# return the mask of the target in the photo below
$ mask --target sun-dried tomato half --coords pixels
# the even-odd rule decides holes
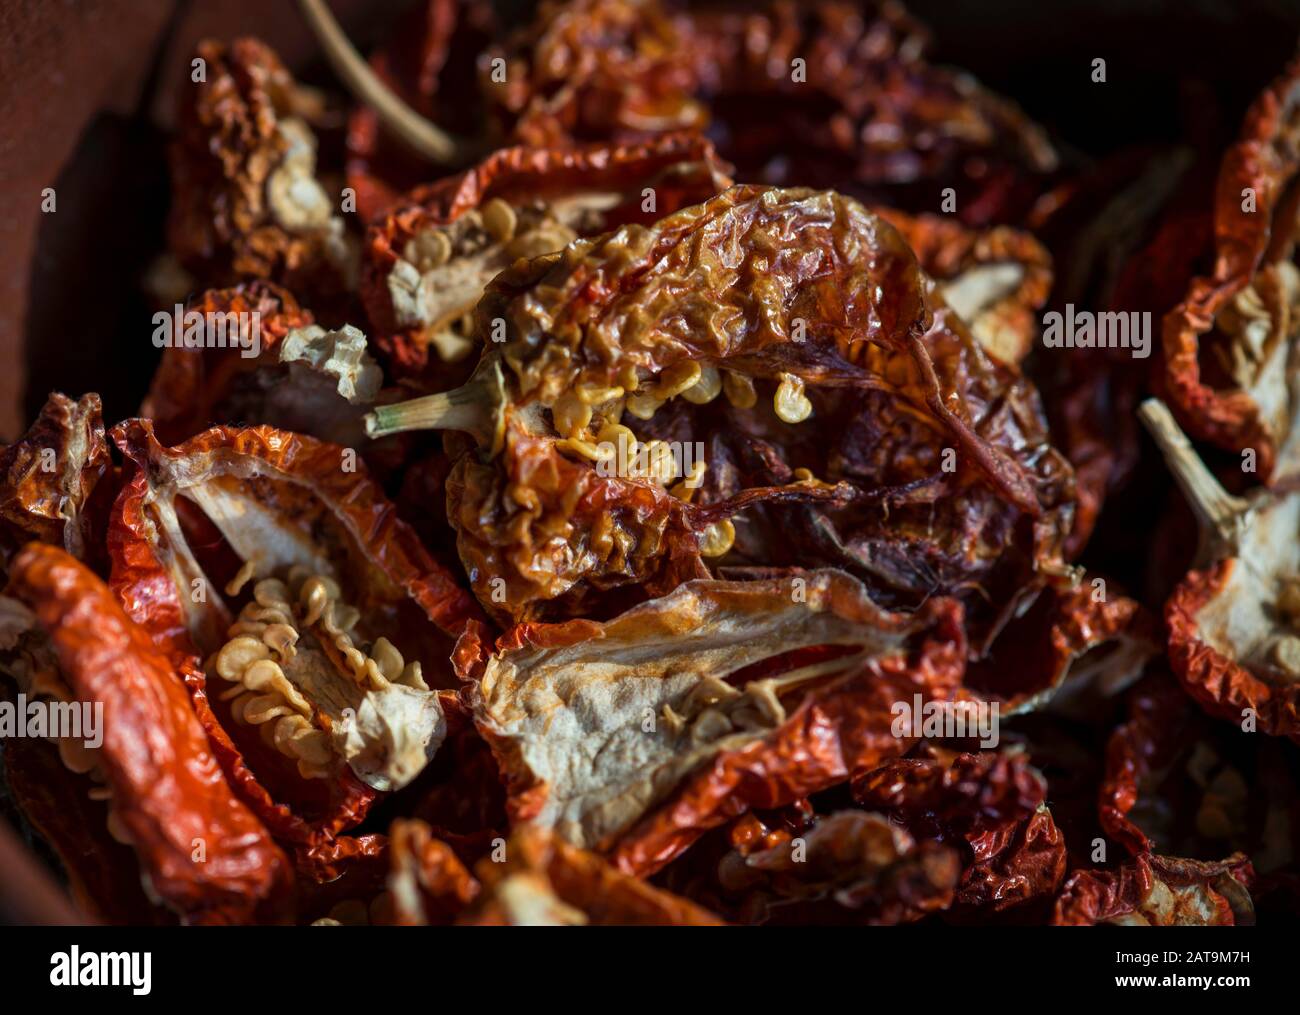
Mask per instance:
[[[884,612],[872,603],[859,583],[841,572],[825,571],[790,581],[692,582],[603,624],[582,620],[552,625],[523,624],[501,637],[494,651],[472,632],[457,647],[457,661],[478,728],[492,747],[505,778],[511,819],[550,828],[572,843],[610,853],[620,868],[641,874],[660,868],[707,830],[750,808],[777,807],[847,778],[854,769],[903,753],[912,739],[894,733],[892,707],[916,694],[939,701],[968,696],[959,688],[966,650],[956,603],[936,599],[912,617]]]
[[[1234,451],[1255,453],[1257,475],[1266,480],[1292,475],[1300,432],[1294,417],[1298,374],[1295,354],[1300,278],[1293,256],[1297,234],[1297,201],[1300,197],[1300,63],[1295,63],[1255,101],[1246,116],[1239,142],[1226,152],[1220,171],[1214,209],[1215,256],[1213,274],[1191,280],[1184,300],[1166,316],[1163,327],[1164,357],[1162,386],[1181,423],[1195,436]]]
[[[1222,861],[1210,862],[1144,854],[1115,871],[1076,871],[1067,881],[1056,903],[1052,922],[1057,925],[1114,924],[1136,926],[1203,926],[1254,925],[1254,908],[1250,893],[1254,875],[1249,861],[1239,854]]]
[[[340,211],[342,196],[325,188],[317,174],[317,139],[313,128],[330,116],[321,97],[297,84],[271,49],[255,39],[242,38],[226,46],[213,41],[200,42],[196,58],[202,72],[182,96],[177,136],[171,150],[172,201],[168,229],[169,250],[183,268],[206,286],[228,286],[244,280],[263,279],[281,283],[331,319],[350,304],[348,293],[356,288],[357,243],[348,233]]]
[[[214,428],[173,449],[161,446],[147,421],[133,419],[115,428],[114,439],[139,470],[118,497],[110,532],[114,591],[185,675],[195,706],[233,783],[275,833],[307,849],[309,861],[326,865],[341,853],[377,849],[377,839],[336,841],[336,834],[360,821],[378,794],[406,785],[424,768],[445,734],[452,676],[446,664],[453,636],[479,614],[470,596],[433,561],[346,449],[269,428]]]
[[[1153,398],[1141,410],[1202,527],[1197,567],[1177,586],[1165,607],[1170,665],[1185,688],[1207,711],[1244,729],[1300,740],[1300,556],[1296,549],[1300,523],[1300,493],[1292,483],[1255,488],[1245,497],[1230,496],[1196,454],[1164,405]]]
[[[1063,571],[1058,548],[1070,526],[1070,474],[1065,461],[1051,449],[1035,394],[1013,367],[993,361],[946,306],[895,231],[855,202],[835,194],[741,186],[647,227],[632,225],[515,266],[496,278],[475,313],[486,351],[472,381],[453,392],[375,410],[372,434],[430,426],[464,430],[475,437],[483,453],[462,452],[449,480],[448,509],[463,560],[485,609],[510,621],[581,614],[594,593],[639,584],[652,596],[704,572],[702,559],[736,551],[735,563],[789,566],[795,553],[820,563],[849,566],[882,586],[889,601],[911,606],[936,593],[968,594],[981,572],[1001,565],[997,580],[985,579],[987,598],[1032,594],[1034,584]],[[798,538],[748,547],[730,517],[761,503],[841,504],[844,509],[795,521]],[[717,432],[701,462],[675,453]],[[821,430],[828,425],[844,442],[828,446]]]
[[[224,922],[276,917],[289,887],[289,864],[264,826],[233,792],[191,707],[181,677],[147,632],[125,614],[107,586],[77,561],[56,547],[32,542],[12,559],[4,609],[4,667],[28,696],[67,708],[96,708],[99,744],[92,744],[92,730],[82,722],[80,740],[72,733],[58,740],[59,753],[66,767],[85,776],[77,791],[107,801],[107,813],[100,816],[115,839],[133,847],[147,894],[190,922]],[[83,861],[64,852],[73,864]]]

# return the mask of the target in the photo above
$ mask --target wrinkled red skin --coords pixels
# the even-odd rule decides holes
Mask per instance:
[[[845,495],[821,508],[751,508],[732,552],[719,563],[720,573],[740,575],[767,567],[841,566],[869,583],[883,605],[907,610],[933,594],[960,596],[968,608],[973,640],[982,647],[987,627],[1003,622],[989,606],[1033,594],[1060,555],[1073,513],[1073,480],[1067,463],[1052,447],[1037,393],[1012,362],[1003,362],[983,346],[933,294],[926,301],[934,322],[914,344],[871,354],[866,369],[893,388],[853,390],[814,384],[808,395],[814,406],[811,425],[783,426],[763,403],[743,411],[719,398],[705,407],[671,403],[638,429],[658,439],[684,442],[704,438],[709,468],[693,501],[709,505],[744,487],[790,483],[795,467],[808,468],[818,479],[848,487]],[[949,277],[974,261],[1011,254],[1027,263],[1026,280],[1006,317],[1028,333],[1030,310],[1045,298],[1050,276],[1045,254],[1029,236],[1002,229],[980,233],[929,217],[883,214],[916,247],[922,265]],[[902,279],[883,290],[899,299],[907,283]],[[959,447],[958,469],[945,468],[943,461]],[[828,301],[823,313],[832,322],[843,314]]]
[[[955,906],[962,910],[1000,913],[1029,905],[1037,908],[1052,898],[1061,886],[1068,868],[1068,852],[1065,838],[1048,809],[1042,808],[1027,819],[1016,824],[1000,826],[968,841],[976,860],[963,874],[955,899]]]
[[[1253,912],[1247,892],[1253,883],[1254,873],[1250,863],[1239,854],[1219,862],[1205,862],[1144,854],[1115,871],[1077,871],[1070,876],[1057,900],[1052,921],[1056,925],[1088,926],[1111,921],[1134,913],[1150,893],[1157,880],[1174,887],[1197,885],[1214,893],[1215,913],[1209,922],[1214,925],[1253,924]],[[1244,895],[1244,904],[1233,905]]]
[[[1032,768],[1026,756],[987,752],[957,755],[949,765],[936,758],[904,758],[855,776],[851,782],[854,798],[864,809],[885,812],[905,825],[918,838],[949,838],[955,836],[974,839],[1031,817],[1045,797],[1046,784],[1041,775]]]
[[[388,210],[369,227],[364,250],[361,296],[375,331],[372,342],[398,376],[420,376],[435,389],[449,388],[463,380],[474,361],[472,354],[459,369],[456,364],[442,364],[414,339],[414,329],[405,329],[396,321],[386,281],[408,239],[422,227],[448,224],[497,196],[512,202],[556,198],[613,189],[628,195],[623,204],[604,213],[606,229],[633,222],[646,223],[708,198],[730,185],[729,168],[719,160],[710,142],[696,134],[670,134],[639,144],[613,147],[601,144],[562,149],[515,147],[499,149],[465,172],[419,186],[389,203]],[[642,188],[654,185],[656,212],[647,214],[641,210]],[[700,165],[703,171],[675,178],[665,173],[678,165]]]
[[[307,820],[292,801],[280,801],[262,784],[212,708],[199,652],[178,589],[160,558],[152,524],[144,513],[154,463],[200,460],[215,453],[256,458],[311,490],[351,532],[368,567],[376,568],[406,593],[431,622],[450,635],[481,614],[473,601],[446,571],[437,566],[363,471],[344,473],[339,467],[340,448],[309,438],[264,428],[215,427],[172,450],[161,447],[147,421],[132,420],[115,427],[114,440],[140,470],[120,492],[108,535],[113,589],[129,613],[145,629],[182,674],[196,712],[232,785],[274,833],[297,847],[299,867],[323,881],[337,875],[340,865],[351,858],[376,856],[384,847],[383,836],[339,837],[339,833],[360,823],[379,794],[346,769],[329,785],[329,799],[323,812]],[[221,643],[221,630],[204,632],[210,651]],[[265,750],[267,764],[279,763],[278,757]]]
[[[107,829],[108,809],[105,802],[89,799],[89,779],[66,768],[54,744],[35,738],[14,737],[5,741],[3,749],[5,784],[13,802],[20,808],[23,818],[55,853],[62,865],[74,903],[85,919],[132,926],[175,924],[175,914],[149,901],[138,877],[122,875],[139,869],[139,861],[131,848],[113,839]]]
[[[724,567],[844,566],[873,585],[890,608],[912,608],[933,594],[964,596],[971,613],[1035,591],[1056,563],[1072,510],[1069,465],[1050,446],[1036,393],[1015,368],[991,359],[937,296],[928,296],[913,256],[894,231],[837,196],[742,186],[660,222],[632,263],[616,255],[622,241],[615,235],[552,271],[554,258],[520,262],[496,278],[476,311],[481,331],[497,316],[515,328],[503,352],[525,391],[561,387],[575,369],[612,384],[612,364],[585,347],[552,371],[542,333],[535,326],[534,303],[544,294],[557,332],[572,327],[579,343],[589,323],[635,312],[627,306],[680,263],[690,270],[704,249],[726,260],[735,248],[759,261],[770,230],[808,255],[779,261],[783,287],[750,285],[746,275],[720,280],[715,299],[688,300],[693,327],[655,308],[662,321],[624,345],[623,354],[659,369],[688,357],[768,378],[788,369],[812,381],[813,427],[783,426],[763,404],[744,411],[717,399],[705,407],[675,403],[639,430],[661,440],[691,441],[708,435],[710,467],[694,503],[709,510],[733,514],[732,498],[790,482],[795,465],[810,468],[829,511],[764,511],[765,528],[746,526]],[[509,477],[498,478],[492,467],[466,462],[449,485],[451,519],[459,527],[461,559],[481,587],[489,576],[513,575],[507,552],[521,542],[514,525],[488,526],[507,486],[530,468],[563,494],[573,490],[573,480],[553,478],[568,465],[508,453]],[[725,349],[708,337],[707,322],[724,302],[747,320],[807,319],[816,341],[788,342],[761,324],[738,333]],[[849,241],[833,239],[838,230],[876,231],[871,284],[830,279],[855,274],[863,265],[841,256]],[[506,589],[514,620],[548,618],[514,589]],[[960,469],[943,468],[946,450],[959,456]],[[525,446],[507,432],[506,451]],[[647,543],[652,564],[664,555]],[[801,230],[803,215],[818,221]],[[696,507],[677,510],[698,517]]]
[[[1240,141],[1224,155],[1214,205],[1215,260],[1212,275],[1193,278],[1183,300],[1163,321],[1164,360],[1160,386],[1183,427],[1193,436],[1235,452],[1249,447],[1257,451],[1257,470],[1264,481],[1272,478],[1278,451],[1252,396],[1242,389],[1221,387],[1202,370],[1214,357],[1202,344],[1213,331],[1215,318],[1252,279],[1261,266],[1287,258],[1294,242],[1294,227],[1286,217],[1295,213],[1290,187],[1300,169],[1294,146],[1295,121],[1300,110],[1300,62],[1295,62],[1257,98],[1246,115]],[[1256,197],[1256,213],[1243,213],[1243,191],[1249,189]]]
[[[503,37],[489,4],[470,0],[427,0],[370,59],[371,67],[421,114],[463,138],[478,134],[489,112],[494,120],[484,143],[552,148],[590,143],[637,144],[669,131],[706,129],[749,181],[834,187],[904,209],[937,209],[948,185],[961,195],[955,214],[969,225],[1024,220],[1057,161],[1042,131],[1010,103],[924,61],[929,34],[897,5],[840,3],[739,5],[634,5],[608,0],[538,12],[531,24]],[[401,191],[428,177],[428,168],[384,135],[372,110],[360,108],[351,115],[348,136],[348,178],[365,221],[392,207]],[[789,70],[796,55],[806,59],[807,82],[794,83]],[[492,58],[507,59],[506,81],[491,81]],[[925,147],[911,143],[915,133],[932,139]]]
[[[861,811],[845,810],[844,786],[774,812],[751,812],[735,820],[727,831],[728,853],[715,830],[660,875],[659,882],[743,923],[898,923],[940,911],[945,921],[960,924],[999,922],[1025,923],[1042,917],[1059,889],[1067,868],[1065,841],[1042,802],[1045,784],[1022,754],[955,754],[923,744],[917,755],[856,775],[852,781]],[[880,870],[872,890],[859,891],[854,873],[826,860],[852,860],[854,851],[835,848],[831,857],[813,858],[811,850],[825,847],[825,828],[819,842],[808,836],[830,817],[840,823],[853,814],[887,819],[916,840],[912,850],[893,871]],[[807,861],[791,864],[786,852],[795,836],[804,840]],[[935,878],[950,866],[950,877]]]
[[[742,922],[781,925],[896,925],[914,922],[950,906],[962,868],[958,849],[935,841],[916,841],[905,834],[901,837],[882,815],[853,810],[839,810],[820,817],[801,837],[802,852],[797,859],[789,832],[769,833],[773,845],[725,855],[717,865],[717,881]]]
[[[268,362],[278,362],[277,346],[291,330],[316,323],[312,313],[299,305],[291,293],[269,282],[256,281],[226,289],[206,291],[188,304],[186,310],[207,314],[260,314],[260,356],[244,357],[239,348],[184,348],[178,343],[166,348],[141,407],[141,416],[152,419],[160,440],[170,446],[190,438],[223,417],[217,410],[238,388],[241,377]],[[183,329],[183,322],[177,322],[177,330]]]
[[[1200,639],[1197,618],[1202,608],[1222,591],[1233,569],[1241,564],[1237,558],[1228,558],[1203,570],[1190,572],[1165,605],[1165,619],[1169,634],[1168,651],[1171,667],[1187,692],[1210,714],[1240,726],[1247,708],[1254,711],[1257,730],[1276,736],[1285,736],[1300,744],[1300,685],[1279,686],[1261,679],[1233,659],[1228,658]]]
[[[1176,736],[1180,731],[1180,713],[1188,708],[1186,700],[1172,684],[1155,683],[1149,689],[1135,688],[1130,704],[1130,719],[1115,730],[1107,746],[1105,777],[1100,789],[1098,806],[1101,825],[1107,835],[1121,843],[1132,856],[1155,851],[1152,841],[1129,816],[1137,802],[1145,780],[1172,761],[1170,756],[1178,745]]]
[[[966,700],[971,696],[960,687],[966,650],[959,606],[948,600],[933,600],[924,611],[926,622],[935,626],[912,656],[880,660],[809,694],[785,723],[764,739],[737,751],[722,754],[679,786],[671,797],[624,834],[609,853],[610,861],[626,872],[645,877],[659,870],[687,849],[702,833],[754,808],[777,808],[847,779],[854,770],[870,767],[906,751],[912,741],[892,735],[892,704],[920,692],[929,700]]]
[[[62,550],[33,542],[13,560],[8,592],[32,609],[55,649],[63,676],[77,700],[104,703],[103,745],[99,759],[110,787],[118,817],[130,835],[152,890],[188,922],[241,922],[276,912],[289,888],[289,865],[265,827],[232,791],[210,749],[204,728],[195,718],[180,678],[148,634],[125,614],[106,586]],[[201,840],[205,856],[197,863],[192,854]]]
[[[6,560],[28,541],[35,540],[59,547],[98,570],[104,570],[103,537],[115,476],[105,435],[100,397],[92,392],[75,402],[60,393],[52,393],[28,432],[13,444],[0,450],[0,560]],[[52,450],[54,470],[46,471]]]
[[[947,763],[941,756],[900,759],[872,772],[859,774],[852,781],[853,795],[861,807],[886,813],[920,839],[963,840],[970,851],[954,900],[958,920],[971,919],[971,908],[999,912],[1054,896],[1065,875],[1068,860],[1065,841],[1044,804],[1047,784],[1023,753],[960,754]]]

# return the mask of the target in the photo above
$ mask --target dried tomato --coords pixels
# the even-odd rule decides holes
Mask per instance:
[[[61,547],[73,556],[96,566],[103,561],[102,542],[106,516],[106,496],[111,496],[113,468],[105,435],[100,397],[92,392],[75,402],[60,393],[51,394],[33,425],[21,439],[0,451],[0,552],[5,560],[31,539]]]
[[[794,840],[789,837],[762,850],[730,853],[720,862],[718,876],[723,891],[739,899],[744,923],[840,923],[891,925],[912,922],[950,906],[962,868],[958,851],[942,843],[916,840],[908,831],[879,814],[848,810],[820,817],[810,831]]]
[[[1178,585],[1165,607],[1170,664],[1185,688],[1206,710],[1245,729],[1300,740],[1300,638],[1293,632],[1300,615],[1291,610],[1300,564],[1295,558],[1295,533],[1300,530],[1300,497],[1286,482],[1275,488],[1257,487],[1245,498],[1230,496],[1194,452],[1164,404],[1152,399],[1141,410],[1202,526],[1202,543],[1197,567]]]
[[[289,887],[289,864],[264,826],[232,791],[193,712],[181,677],[147,632],[128,617],[104,583],[59,548],[33,542],[11,560],[6,613],[6,668],[31,695],[68,703],[102,703],[100,748],[67,737],[58,744],[64,763],[77,772],[93,773],[108,804],[108,829],[135,851],[147,891],[190,922],[223,922],[275,917]],[[79,791],[90,792],[91,779]]]
[[[227,46],[211,41],[199,43],[192,85],[182,96],[177,135],[171,150],[172,202],[168,227],[169,250],[183,268],[208,286],[224,286],[251,279],[266,279],[284,285],[319,310],[327,307],[331,317],[349,306],[348,291],[356,289],[357,243],[347,232],[341,212],[342,197],[325,188],[316,172],[317,141],[313,126],[329,118],[320,96],[298,85],[271,49],[255,39],[243,38]]]
[[[925,63],[925,32],[895,4],[773,2],[757,7],[705,3],[678,11],[675,6],[623,0],[585,0],[571,4],[543,3],[536,20],[483,54],[480,87],[498,122],[498,135],[542,147],[596,140],[635,142],[665,131],[707,129],[746,178],[773,183],[849,189],[906,208],[938,208],[945,186],[963,194],[957,214],[976,225],[1023,216],[1036,196],[1036,185],[1056,168],[1057,157],[1045,134],[1010,103],[985,91],[967,77]]]
[[[891,707],[917,694],[939,701],[970,697],[959,687],[966,651],[957,604],[936,599],[912,616],[885,613],[872,603],[859,582],[829,570],[791,581],[688,583],[603,625],[582,619],[554,625],[522,624],[499,639],[494,652],[471,630],[457,647],[458,669],[469,682],[465,696],[503,771],[512,819],[551,828],[569,842],[610,853],[618,867],[643,874],[660,868],[707,830],[748,809],[777,807],[845,779],[853,770],[902,753],[911,740],[894,734]]]
[[[1239,855],[1221,861],[1207,862],[1144,854],[1115,872],[1078,871],[1070,876],[1057,900],[1052,923],[1059,925],[1088,925],[1106,923],[1123,925],[1190,926],[1253,925],[1254,909],[1249,890],[1254,875],[1249,862]]]
[[[194,706],[233,785],[274,832],[304,850],[301,862],[324,877],[338,860],[382,846],[374,837],[346,841],[337,835],[360,821],[378,794],[408,783],[423,768],[445,734],[452,695],[436,689],[453,681],[445,667],[453,636],[479,614],[471,598],[434,562],[358,465],[350,462],[346,449],[269,428],[214,428],[171,450],[160,445],[146,420],[119,424],[113,437],[138,470],[118,498],[109,535],[114,591],[184,675]]]
[[[841,519],[813,512],[797,545],[804,557],[865,572],[894,600],[911,606],[936,592],[970,590],[981,570],[1001,567],[994,597],[1033,593],[1030,585],[1064,569],[1058,554],[1071,514],[1069,466],[1051,449],[1032,385],[987,355],[945,305],[895,232],[859,205],[837,194],[740,187],[646,227],[626,226],[598,239],[571,243],[563,253],[519,263],[496,278],[475,313],[486,352],[473,379],[459,390],[374,412],[372,434],[435,425],[473,433],[488,460],[462,452],[449,480],[448,509],[464,563],[486,610],[516,620],[579,614],[592,593],[637,584],[653,595],[705,573],[701,557],[725,554],[737,539],[730,515],[764,502],[842,504]],[[705,461],[698,500],[670,446],[716,429],[724,441],[743,433],[759,479],[743,489],[733,481],[745,471]],[[839,447],[818,439],[805,465],[797,424],[812,414],[846,436]],[[784,564],[793,547],[739,543],[736,563]],[[606,451],[622,447],[647,465],[635,479]],[[772,405],[741,416],[758,405],[755,383],[773,387]],[[681,438],[673,435],[673,411],[687,413]],[[623,419],[650,431],[652,440],[641,442]],[[846,255],[849,250],[873,251],[870,261]],[[711,442],[710,454],[741,455]],[[713,410],[727,414],[718,425],[707,422]],[[502,344],[488,339],[504,327]]]
[[[1257,456],[1256,471],[1263,480],[1287,477],[1295,469],[1284,458],[1297,436],[1291,408],[1293,379],[1291,323],[1300,293],[1300,277],[1292,258],[1296,241],[1297,175],[1300,171],[1300,63],[1295,63],[1257,99],[1246,115],[1240,141],[1226,153],[1220,171],[1214,209],[1214,273],[1191,280],[1183,301],[1165,317],[1162,386],[1181,423],[1195,436],[1236,452],[1252,452]]]
[[[961,879],[953,901],[965,910],[1002,911],[1054,895],[1063,880],[1068,860],[1064,841],[1046,805],[1046,782],[1022,752],[987,752],[944,758],[941,752],[931,751],[929,756],[900,759],[873,771],[860,773],[852,781],[854,797],[863,808],[884,813],[919,839],[964,842]]]

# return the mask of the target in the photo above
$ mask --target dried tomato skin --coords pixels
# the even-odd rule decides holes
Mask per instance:
[[[860,772],[852,780],[853,796],[864,809],[881,811],[920,839],[963,843],[961,879],[952,899],[957,921],[971,921],[1022,908],[1021,919],[1046,905],[1055,895],[1065,875],[1068,861],[1065,841],[1045,803],[1047,782],[1022,753],[995,753],[961,754],[949,759],[933,752],[895,761],[873,771]]]
[[[367,595],[362,602],[390,612],[410,603],[417,607],[433,629],[451,635],[480,615],[473,601],[449,573],[437,566],[361,467],[354,473],[341,469],[341,449],[305,436],[264,428],[215,427],[171,450],[160,445],[148,421],[135,420],[118,425],[113,437],[139,470],[118,496],[109,535],[113,590],[131,615],[145,629],[183,675],[194,708],[232,785],[274,833],[294,845],[299,868],[322,880],[334,877],[349,858],[374,856],[383,843],[371,835],[357,840],[339,835],[361,821],[379,794],[345,767],[328,786],[327,800],[317,802],[314,815],[304,817],[296,800],[280,801],[263,785],[213,709],[201,658],[221,646],[231,617],[223,604],[192,612],[191,589],[179,587],[169,564],[171,552],[157,542],[157,526],[149,513],[165,484],[244,467],[280,478],[290,501],[263,504],[281,512],[281,522],[291,532],[300,530],[312,512],[340,527],[356,548],[363,584],[351,591]]]
[[[699,509],[663,503],[697,529],[746,505],[785,500],[821,500],[836,507],[809,515],[798,545],[812,544],[813,562],[847,567],[903,586],[885,591],[907,607],[936,592],[966,591],[1001,560],[1008,543],[1019,544],[996,578],[1012,592],[1056,565],[1072,519],[1072,479],[1067,462],[1051,448],[1037,395],[1015,368],[991,358],[937,295],[896,232],[856,203],[835,194],[741,186],[649,227],[630,226],[550,256],[518,263],[494,279],[475,313],[481,335],[505,321],[505,341],[490,352],[505,365],[512,412],[537,402],[547,406],[580,384],[607,389],[628,369],[655,374],[688,361],[764,379],[793,374],[807,383],[816,418],[830,417],[845,438],[831,448],[806,448],[797,428],[778,431],[747,410],[690,408],[649,421],[648,430],[656,439],[691,440],[702,420],[714,455],[754,453],[767,458],[757,487],[717,489],[707,471]],[[451,513],[463,559],[485,608],[495,611],[483,582],[503,577],[514,622],[575,613],[579,604],[532,608],[585,581],[600,589],[606,567],[590,568],[585,530],[565,537],[577,568],[564,577],[528,535],[552,531],[528,514],[566,519],[586,496],[564,472],[580,477],[585,466],[567,465],[546,441],[520,435],[507,423],[504,464],[467,462],[449,485]],[[618,556],[607,571],[623,583],[645,572],[650,595],[662,590],[655,565],[671,563],[657,541],[666,524],[647,504],[629,510],[651,520],[649,545],[639,536],[626,539],[649,565],[626,569]],[[506,487],[520,489],[530,473],[539,477],[543,505],[496,520]],[[790,546],[739,546],[736,553],[770,564],[789,564]],[[590,478],[601,499],[653,495],[643,484],[626,486]],[[788,440],[818,481],[793,484],[792,466],[781,461]],[[899,422],[869,438],[859,431],[885,411]],[[962,469],[941,468],[940,454],[960,455]],[[909,566],[907,556],[932,553],[925,569]],[[870,260],[844,256],[849,248],[873,250]],[[569,503],[553,510],[547,500],[563,491]],[[798,517],[773,513],[775,529]],[[502,547],[491,559],[485,546]]]
[[[419,378],[422,384],[438,389],[454,387],[466,375],[453,364],[441,364],[419,337],[419,328],[405,325],[398,318],[387,280],[408,244],[421,230],[449,225],[497,197],[514,206],[615,193],[622,199],[597,215],[597,232],[629,222],[647,221],[710,197],[730,184],[727,165],[718,158],[710,142],[698,135],[671,134],[639,144],[617,145],[597,144],[566,148],[510,147],[495,151],[476,166],[433,183],[420,185],[391,202],[388,210],[371,224],[366,237],[361,293],[368,316],[376,330],[374,343],[394,374]],[[654,190],[654,214],[642,211],[646,188]]]
[[[465,925],[497,925],[513,923],[513,903],[501,889],[505,883],[527,881],[542,888],[542,896],[557,903],[558,922],[578,922],[591,925],[711,926],[723,923],[716,915],[683,898],[650,885],[615,868],[595,854],[573,846],[544,830],[523,826],[517,829],[506,846],[504,864],[485,857],[474,868],[483,889],[474,904],[456,922]]]
[[[1229,557],[1203,570],[1191,572],[1175,590],[1165,607],[1170,666],[1186,691],[1210,714],[1239,726],[1248,715],[1253,718],[1259,731],[1300,742],[1300,689],[1293,683],[1275,683],[1264,679],[1238,660],[1223,653],[1207,642],[1200,629],[1198,615],[1210,601],[1225,594],[1225,588],[1234,570],[1245,566],[1241,558]]]
[[[976,861],[964,871],[956,896],[956,908],[961,919],[981,919],[988,913],[1016,912],[1017,917],[1028,909],[1030,918],[1036,919],[1040,910],[1051,901],[1065,879],[1069,863],[1066,838],[1044,805],[1026,820],[988,832],[969,842]]]
[[[322,115],[318,100],[301,91],[275,53],[257,39],[241,38],[227,46],[212,41],[200,42],[197,51],[206,75],[182,95],[176,138],[170,149],[172,204],[167,228],[169,249],[183,267],[209,286],[232,285],[244,280],[265,279],[284,285],[330,317],[343,317],[351,306],[348,258],[341,220],[332,214],[332,204],[323,190],[313,197],[317,205],[307,222],[286,219],[298,197],[273,193],[276,175],[298,143],[281,129],[290,120],[302,125]],[[287,203],[284,212],[276,205],[277,199]]]
[[[1257,472],[1266,482],[1292,467],[1277,460],[1290,430],[1280,433],[1275,420],[1266,419],[1260,401],[1247,387],[1223,385],[1203,370],[1202,361],[1210,360],[1210,334],[1222,315],[1248,286],[1254,291],[1277,288],[1276,269],[1287,260],[1297,233],[1286,217],[1295,215],[1290,185],[1300,171],[1295,144],[1300,96],[1300,63],[1293,63],[1253,104],[1246,114],[1239,142],[1227,151],[1221,166],[1214,206],[1214,273],[1192,279],[1183,300],[1163,321],[1163,371],[1158,382],[1181,422],[1192,435],[1232,451],[1255,450]],[[1248,210],[1244,205],[1248,193],[1256,203]],[[1232,349],[1212,350],[1228,356]]]
[[[7,792],[22,821],[49,846],[61,864],[70,896],[86,921],[137,926],[176,924],[177,914],[149,899],[139,878],[123,878],[123,872],[139,869],[140,862],[132,848],[114,840],[107,830],[107,805],[90,799],[87,778],[67,769],[53,744],[33,738],[10,738],[2,748]]]
[[[1067,881],[1057,901],[1051,922],[1056,925],[1089,925],[1120,922],[1160,925],[1253,925],[1254,910],[1249,891],[1255,876],[1250,863],[1240,853],[1219,862],[1206,862],[1142,853],[1133,862],[1113,871],[1076,871]]]
[[[817,817],[811,828],[800,835],[798,849],[788,833],[760,849],[738,850],[723,857],[716,867],[722,895],[730,899],[741,922],[781,925],[804,924],[896,925],[913,922],[949,907],[961,873],[961,857],[954,847],[934,841],[917,841],[905,829],[873,812],[844,810]]]
[[[186,348],[178,341],[166,348],[141,407],[141,416],[152,420],[159,439],[169,446],[187,440],[229,414],[222,411],[223,406],[239,388],[242,379],[267,360],[290,330],[314,324],[315,318],[287,290],[268,282],[256,281],[221,290],[207,290],[185,308],[204,315],[217,314],[259,315],[261,356],[246,357],[239,348]]]
[[[106,523],[105,502],[111,497],[115,479],[105,434],[99,395],[90,393],[75,402],[60,393],[52,393],[26,435],[0,451],[0,550],[6,559],[28,541],[35,540],[59,547],[97,569],[103,564],[102,539]]]
[[[211,752],[203,729],[195,718],[178,675],[147,633],[127,616],[104,584],[58,548],[32,543],[13,560],[8,592],[31,607],[56,650],[65,679],[79,700],[104,702],[104,740],[101,758],[118,815],[130,835],[152,890],[186,919],[198,922],[242,922],[284,906],[290,865],[257,817],[236,798]],[[192,853],[201,841],[204,859],[196,863]]]
[[[700,204],[661,218],[650,227],[630,226],[569,247],[561,255],[521,262],[495,278],[475,312],[480,333],[488,335],[494,318],[506,320],[506,337],[500,347],[518,401],[553,397],[578,382],[616,384],[618,369],[630,365],[655,373],[686,359],[732,366],[766,378],[788,370],[825,383],[850,383],[869,374],[864,362],[873,346],[906,348],[907,340],[930,323],[914,256],[894,230],[856,202],[831,192],[739,185]],[[527,314],[528,299],[540,296],[555,318],[549,332]],[[841,243],[858,242],[874,256],[852,260]],[[791,339],[796,318],[806,321],[805,344]],[[760,268],[772,273],[772,285],[756,284]],[[676,298],[670,314],[663,300]]]
[[[480,885],[448,844],[435,838],[428,825],[417,819],[399,819],[390,827],[388,886],[396,901],[394,922],[400,925],[447,924],[465,910],[480,892]]]
[[[1046,783],[1022,755],[961,754],[948,765],[927,758],[903,759],[853,777],[853,796],[862,807],[889,813],[916,834],[929,838],[959,836],[974,839],[996,828],[1028,819],[1045,799]]]

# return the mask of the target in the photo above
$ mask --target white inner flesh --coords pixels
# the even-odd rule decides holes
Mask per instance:
[[[1283,628],[1277,612],[1276,600],[1282,581],[1300,574],[1300,495],[1294,494],[1262,510],[1246,528],[1239,550],[1224,587],[1199,612],[1196,619],[1201,638],[1221,654],[1281,683],[1290,683],[1300,675],[1288,674],[1274,663],[1273,652],[1280,639],[1295,636]]]
[[[528,770],[548,788],[544,805],[535,820],[575,845],[592,848],[625,829],[674,788],[687,773],[723,751],[737,749],[766,735],[786,717],[774,693],[787,682],[825,676],[849,667],[866,653],[880,654],[892,647],[894,637],[830,611],[826,572],[809,577],[806,604],[769,591],[767,608],[758,611],[744,593],[716,593],[739,587],[726,582],[690,582],[662,599],[645,604],[602,626],[599,635],[568,647],[522,648],[489,661],[476,714],[496,735],[514,741]],[[751,682],[742,692],[718,686],[727,676],[759,661],[803,647],[852,644],[859,653],[795,674]]]

